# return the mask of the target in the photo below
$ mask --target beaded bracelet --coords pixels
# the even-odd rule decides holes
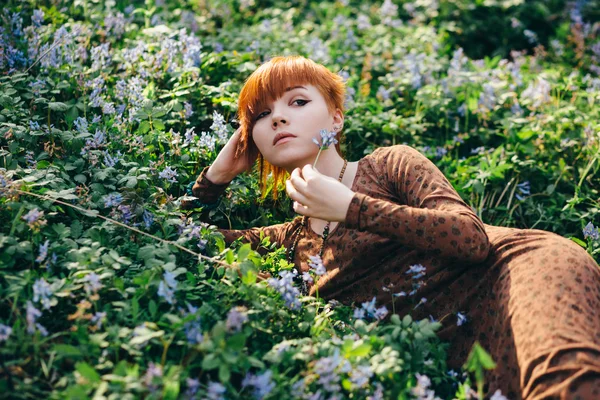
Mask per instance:
[[[218,199],[215,203],[204,203],[200,202],[200,200],[196,198],[196,199],[190,201],[194,208],[198,208],[201,207],[205,209],[210,210],[217,208],[220,202]],[[195,183],[195,181],[189,183],[186,187],[186,192],[187,196],[194,197],[193,194],[192,189]]]

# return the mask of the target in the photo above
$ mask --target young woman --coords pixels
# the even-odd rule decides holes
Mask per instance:
[[[262,65],[249,77],[240,94],[238,116],[241,125],[221,151],[212,165],[204,168],[192,188],[193,195],[206,204],[214,204],[233,178],[250,169],[258,157],[263,194],[270,172],[277,183],[285,181],[287,194],[294,200],[294,211],[301,215],[292,221],[277,225],[240,230],[221,230],[228,244],[241,236],[257,248],[261,231],[288,249],[289,259],[301,273],[309,270],[309,256],[321,255],[327,272],[318,282],[320,296],[347,304],[369,301],[376,295],[378,305],[386,305],[390,310],[394,293],[396,311],[401,315],[409,313],[417,319],[433,317],[443,323],[439,336],[450,343],[448,364],[452,368],[461,368],[475,339],[490,352],[498,367],[486,375],[488,395],[498,389],[510,399],[573,398],[591,399],[600,397],[600,267],[580,246],[556,234],[540,230],[498,227],[485,224],[460,197],[440,170],[426,157],[410,146],[402,145],[381,148],[355,162],[348,162],[341,155],[339,143],[321,152],[315,169],[311,167],[320,149],[313,141],[322,129],[335,132],[339,140],[344,122],[344,84],[341,78],[323,66],[300,56],[274,58]],[[309,284],[308,293],[313,294],[316,288]],[[190,209],[194,204],[187,202],[181,206]]]

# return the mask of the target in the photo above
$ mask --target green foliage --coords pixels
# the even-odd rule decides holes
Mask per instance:
[[[264,397],[281,399],[328,390],[327,379],[344,398],[414,398],[417,390],[432,390],[441,398],[468,398],[472,373],[481,398],[485,371],[493,367],[493,360],[476,344],[462,375],[447,372],[445,345],[436,336],[440,323],[393,314],[388,320],[371,322],[353,318],[353,307],[303,296],[301,309],[293,311],[260,274],[276,276],[290,269],[285,248],[265,237],[257,250],[240,241],[227,244],[217,228],[240,229],[281,223],[294,217],[289,198],[282,193],[278,202],[260,198],[257,171],[236,177],[216,208],[181,212],[179,199],[204,166],[211,164],[231,133],[238,93],[248,75],[273,54],[303,54],[345,76],[348,91],[342,148],[347,158],[354,161],[382,146],[409,144],[428,156],[445,174],[462,197],[487,224],[549,230],[573,239],[599,261],[600,249],[597,237],[600,142],[599,109],[600,91],[597,31],[575,22],[561,1],[491,1],[389,2],[377,5],[361,2],[169,1],[161,2],[7,2],[0,26],[0,153],[0,371],[0,388],[18,398],[153,398],[204,397],[220,383],[228,398],[251,398],[255,393],[257,376],[274,384]],[[590,23],[598,20],[596,1],[589,1],[577,12]],[[432,386],[421,387],[425,375]]]

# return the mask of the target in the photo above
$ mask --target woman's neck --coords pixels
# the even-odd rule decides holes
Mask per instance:
[[[335,149],[331,148],[320,153],[315,168],[321,174],[338,179],[344,164],[344,159],[339,155]],[[305,160],[286,169],[291,174],[296,167],[302,169],[305,165],[309,164],[313,166],[315,157],[311,160]]]

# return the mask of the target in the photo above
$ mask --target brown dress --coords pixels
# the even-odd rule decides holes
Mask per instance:
[[[320,297],[357,305],[377,296],[377,307],[386,305],[391,315],[394,303],[396,312],[402,316],[409,313],[416,319],[433,318],[444,324],[438,335],[450,344],[448,363],[450,368],[458,369],[464,363],[475,340],[479,341],[497,363],[497,368],[486,374],[487,396],[499,389],[509,399],[536,399],[549,398],[572,399],[600,399],[600,267],[588,253],[575,243],[554,233],[541,230],[498,227],[485,224],[460,197],[440,170],[426,157],[410,146],[397,145],[379,148],[360,160],[352,188],[355,193],[346,216],[332,231],[324,249],[323,259],[327,272],[318,282]],[[241,236],[256,247],[261,230],[279,244],[291,246],[290,235],[301,222],[301,216],[291,221],[277,225],[240,230],[219,229],[228,244]],[[308,270],[308,256],[316,254],[323,239],[309,225],[301,234],[294,261],[304,271]],[[207,166],[198,179],[194,194],[204,203],[215,202],[229,184],[215,185],[205,177]],[[417,280],[408,270],[417,263],[425,267],[425,275]],[[458,312],[467,317],[459,327]],[[392,296],[404,291],[407,296]]]

